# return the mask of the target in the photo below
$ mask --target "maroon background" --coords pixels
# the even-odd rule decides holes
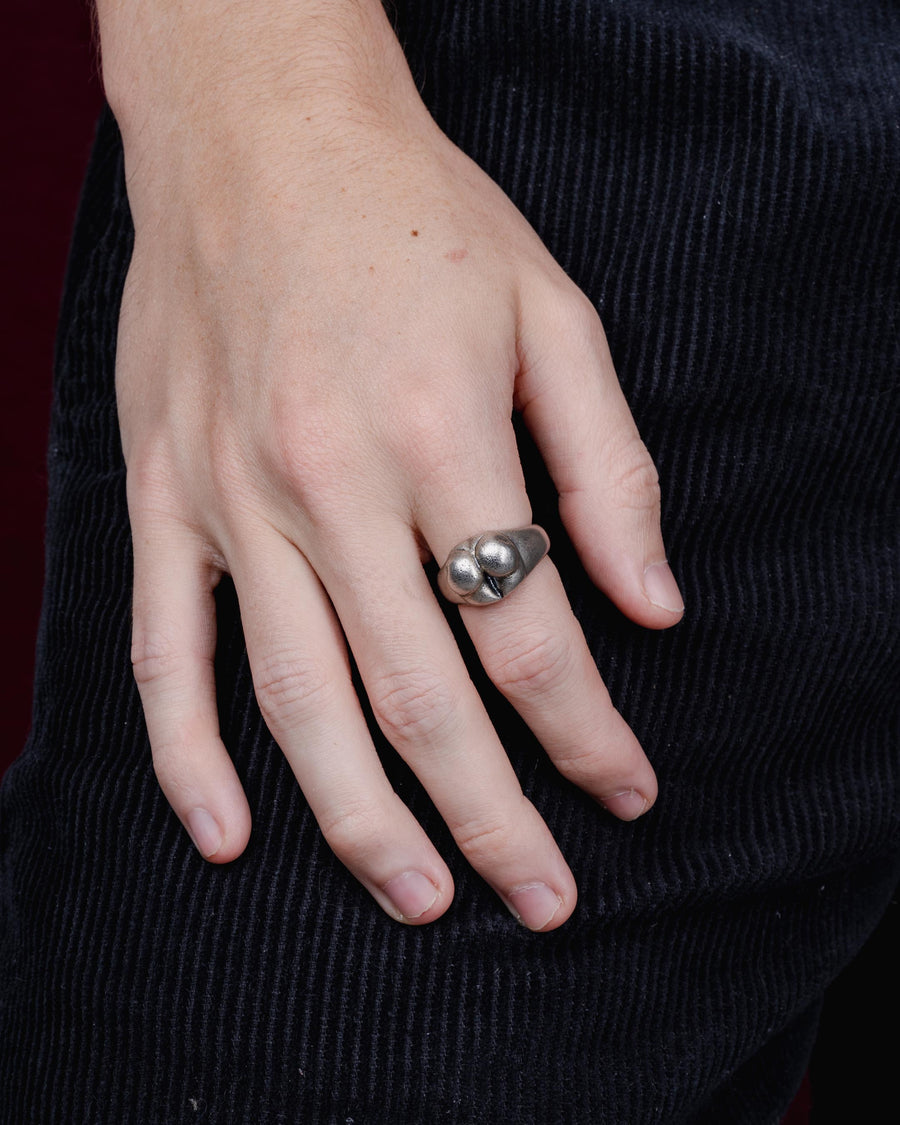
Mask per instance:
[[[45,456],[54,336],[68,240],[101,96],[86,0],[5,0],[0,31],[0,104],[4,104],[0,149],[6,157],[0,188],[2,267],[0,274],[2,373],[0,380],[0,583],[4,596],[4,667],[0,682],[0,774],[19,752],[29,729],[34,642],[40,604],[43,569],[43,523],[46,498]]]

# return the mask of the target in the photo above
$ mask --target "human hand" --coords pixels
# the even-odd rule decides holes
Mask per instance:
[[[121,312],[116,380],[134,543],[134,664],[160,784],[204,856],[225,863],[243,851],[250,829],[250,810],[218,729],[212,664],[215,634],[213,590],[223,572],[234,578],[259,705],[332,849],[392,917],[421,924],[439,917],[452,900],[452,877],[435,847],[386,780],[350,680],[348,644],[381,729],[422,781],[465,856],[528,927],[549,930],[563,923],[575,906],[575,882],[547,826],[523,794],[421,567],[476,531],[527,525],[532,517],[510,419],[520,409],[559,489],[562,519],[591,577],[630,618],[650,628],[665,627],[680,619],[680,596],[664,560],[655,472],[622,396],[596,313],[499,188],[439,132],[417,99],[393,39],[385,40],[376,79],[257,89],[251,113],[240,82],[151,105],[120,114],[136,236]],[[637,816],[656,799],[654,772],[629,728],[613,708],[551,561],[545,559],[509,599],[485,609],[459,609],[489,677],[520,712],[561,772],[626,820]]]

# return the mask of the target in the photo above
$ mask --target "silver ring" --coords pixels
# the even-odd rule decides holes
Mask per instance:
[[[549,550],[549,538],[544,530],[536,524],[517,529],[484,532],[463,541],[453,548],[438,573],[438,583],[441,593],[451,602],[470,605],[490,605],[506,597],[535,567]]]

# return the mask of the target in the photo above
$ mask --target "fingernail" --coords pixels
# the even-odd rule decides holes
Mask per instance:
[[[524,885],[509,893],[506,899],[507,906],[519,922],[533,931],[542,930],[552,919],[562,905],[562,899],[546,884],[538,882]]]
[[[644,587],[646,595],[652,604],[672,612],[684,612],[684,603],[679,588],[670,568],[666,562],[652,564],[645,569],[644,576]]]
[[[631,788],[601,800],[602,805],[615,816],[626,821],[632,821],[641,816],[649,808],[649,801],[635,789]]]
[[[207,810],[198,807],[191,810],[187,816],[188,830],[198,851],[206,858],[210,858],[218,851],[222,844],[223,838],[222,832],[217,822]]]
[[[439,891],[433,882],[418,871],[408,871],[391,880],[382,888],[395,907],[404,918],[412,920],[421,917],[437,900]]]

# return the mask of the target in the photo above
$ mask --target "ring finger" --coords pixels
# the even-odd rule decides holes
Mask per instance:
[[[397,920],[419,924],[434,920],[445,911],[453,896],[452,876],[431,841],[390,784],[380,764],[354,690],[342,633],[321,584],[302,554],[278,533],[265,527],[229,559],[238,595],[255,690],[264,718],[287,759],[330,847],[387,912]]]

